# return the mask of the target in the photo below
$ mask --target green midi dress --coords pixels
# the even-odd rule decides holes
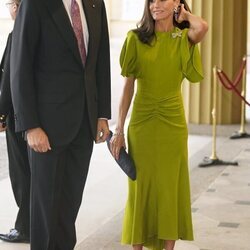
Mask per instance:
[[[137,90],[134,100],[132,113],[128,129],[128,150],[134,161],[137,172],[137,181],[129,181],[128,197],[123,224],[122,244],[142,244],[149,249],[158,250],[163,250],[165,240],[193,240],[193,234],[191,212],[187,142],[188,136],[181,91],[181,85],[184,78],[192,82],[199,82],[203,77],[200,55],[197,45],[190,45],[188,38],[188,29],[181,30],[175,27],[171,32],[156,32],[156,38],[151,46],[142,43],[133,31],[129,31],[120,55],[121,74],[127,77],[134,76],[137,80]]]

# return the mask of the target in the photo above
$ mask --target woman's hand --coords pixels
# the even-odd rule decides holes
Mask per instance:
[[[179,12],[178,16],[176,20],[179,24],[180,23],[184,21],[188,21],[188,14],[190,14],[190,12],[189,12],[184,8],[184,4],[180,4],[179,7]]]
[[[124,134],[114,134],[111,139],[110,142],[110,143],[111,152],[113,156],[117,161],[119,158],[120,150],[123,146],[126,150],[126,146]]]
[[[133,97],[134,91],[134,86],[135,78],[133,77],[125,77],[125,83],[122,94],[121,99],[119,106],[119,111],[115,133],[113,135],[110,141],[110,146],[111,152],[114,158],[117,160],[119,159],[120,150],[123,146],[126,150],[126,146],[125,141],[123,130],[124,130],[124,125],[128,110],[130,106],[131,101]]]
[[[191,13],[184,8],[184,4],[181,4],[178,17],[176,20],[179,24],[180,23],[184,21],[188,21],[190,23],[190,27],[188,31],[188,37],[191,44],[195,44],[200,42],[204,37],[208,30],[208,25],[206,21],[200,17],[198,16],[196,16]]]

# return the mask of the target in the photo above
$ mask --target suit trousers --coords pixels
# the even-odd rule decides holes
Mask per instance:
[[[7,146],[9,165],[9,174],[14,195],[16,203],[19,208],[16,219],[15,224],[15,228],[23,234],[29,237],[30,227],[30,169],[29,165],[27,148],[27,144],[22,135],[22,133],[15,133],[15,125],[13,111],[8,116],[7,121],[7,125],[6,136]]]
[[[79,208],[81,204],[83,191],[88,173],[89,164],[93,148],[93,138],[91,133],[87,111],[85,111],[81,126],[76,136],[69,144],[62,146],[53,146],[51,151],[44,153],[38,153],[29,148],[29,157],[31,168],[31,250],[73,250],[76,243],[76,238],[75,223]]]

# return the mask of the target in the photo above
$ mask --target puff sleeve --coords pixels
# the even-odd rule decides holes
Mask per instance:
[[[127,35],[126,39],[123,45],[120,55],[120,61],[121,71],[121,75],[125,77],[133,77],[137,78],[138,76],[137,56],[136,46],[136,42],[137,38],[135,33],[133,31],[129,31]]]
[[[186,78],[191,82],[198,82],[202,80],[203,78],[203,72],[200,54],[199,52],[198,45],[192,45],[190,48],[190,45],[188,37],[188,29],[184,29],[182,33],[181,50],[182,71],[185,78]]]

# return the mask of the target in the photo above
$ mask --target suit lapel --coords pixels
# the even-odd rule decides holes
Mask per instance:
[[[88,52],[87,59],[86,63],[88,63],[88,57],[93,54],[92,53],[93,49],[95,48],[94,41],[96,41],[95,37],[98,31],[96,30],[95,21],[97,17],[97,10],[98,5],[96,2],[96,0],[82,0],[83,6],[84,11],[88,27],[89,39],[88,48]]]
[[[79,62],[82,63],[77,43],[73,29],[67,13],[63,4],[62,0],[50,0],[46,1],[48,8],[49,11],[63,38],[71,49],[74,55]]]

